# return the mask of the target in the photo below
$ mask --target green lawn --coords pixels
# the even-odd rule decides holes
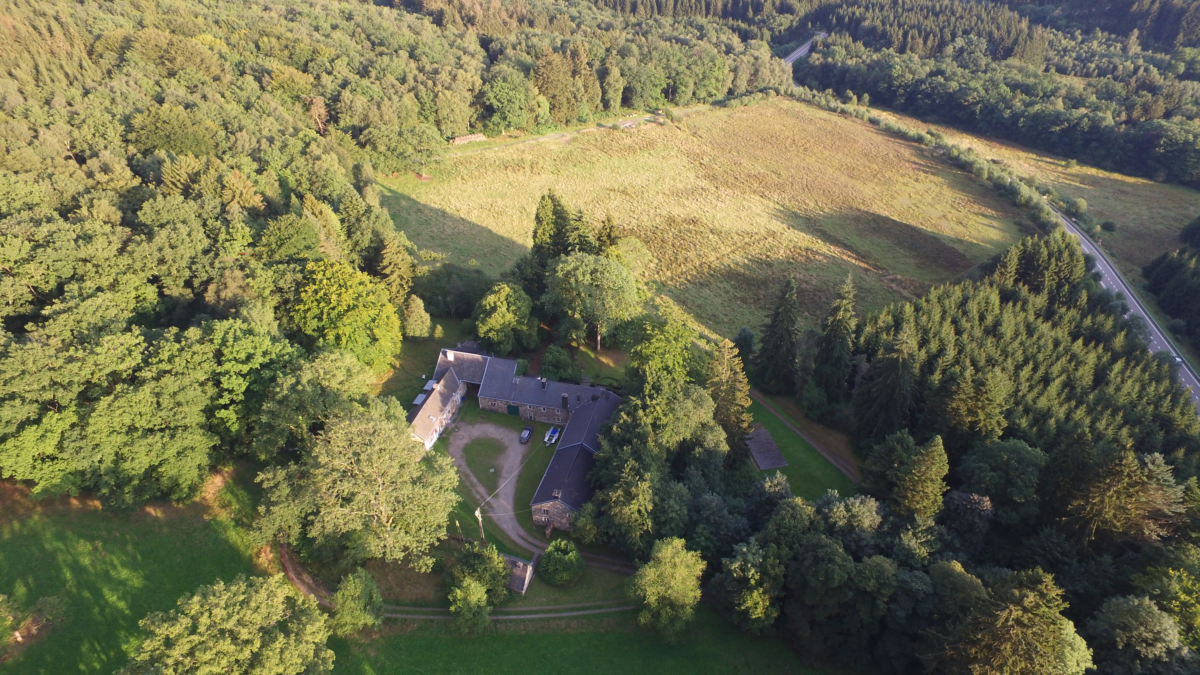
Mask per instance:
[[[669,645],[652,633],[636,626],[633,612],[558,622],[495,622],[495,634],[471,639],[458,638],[445,624],[422,623],[397,635],[389,635],[367,642],[331,639],[330,643],[337,654],[337,672],[352,675],[382,675],[386,673],[436,673],[440,675],[520,675],[548,671],[577,675],[618,673],[622,675],[713,674],[728,675],[736,673],[814,675],[844,672],[807,666],[781,639],[751,636],[732,627],[705,604],[698,608],[696,621],[681,644]]]
[[[420,339],[409,338],[404,340],[397,366],[381,384],[378,394],[394,396],[407,409],[411,406],[412,402],[422,391],[428,377],[432,377],[441,348],[453,348],[464,339],[461,320],[442,318],[433,318],[431,323],[443,325],[444,333],[441,339],[428,338]]]
[[[500,441],[490,438],[477,438],[466,445],[463,450],[469,470],[487,490],[489,495],[498,488],[499,476],[497,469],[499,460],[504,453],[506,447]]]
[[[66,623],[30,645],[22,654],[0,666],[5,674],[111,673],[122,666],[139,638],[137,622],[150,612],[172,609],[179,597],[217,579],[232,580],[237,574],[254,574],[253,551],[232,516],[206,511],[197,504],[184,507],[162,506],[132,513],[117,513],[79,506],[51,505],[14,517],[0,516],[0,594],[7,595],[21,607],[27,607],[43,596],[61,595],[69,604]],[[244,487],[231,482],[221,491],[232,511],[247,500]]]
[[[844,496],[854,494],[857,490],[852,481],[827,460],[810,444],[790,429],[777,417],[758,402],[751,404],[750,410],[756,422],[760,423],[767,429],[788,462],[788,466],[779,470],[788,478],[793,494],[810,500],[818,498],[829,489],[834,489]]]
[[[605,347],[597,354],[594,343],[584,343],[577,345],[577,350],[573,354],[573,361],[580,370],[582,374],[590,378],[594,384],[605,386],[615,385],[623,381],[625,376],[625,368],[628,362],[628,356],[621,350]]]
[[[512,608],[571,604],[600,601],[627,601],[626,589],[631,577],[592,566],[585,566],[584,571],[576,581],[568,587],[556,587],[546,583],[536,574],[525,596],[517,595],[503,607]]]

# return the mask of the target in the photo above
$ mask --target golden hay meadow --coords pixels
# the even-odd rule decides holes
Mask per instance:
[[[801,282],[803,307],[810,325],[816,325],[846,274],[853,274],[865,311],[920,293],[932,285],[959,280],[976,264],[1007,248],[1026,232],[1022,216],[975,179],[932,158],[919,146],[895,138],[864,123],[783,98],[743,108],[704,108],[670,124],[646,123],[633,130],[594,129],[448,154],[415,175],[384,179],[385,202],[399,226],[417,246],[447,254],[448,261],[497,275],[529,247],[534,212],[540,195],[552,189],[596,221],[611,212],[625,233],[642,239],[656,258],[651,274],[658,287],[713,332],[731,337],[741,325],[761,325],[784,276],[793,275]],[[1103,173],[1108,182],[1134,181]]]

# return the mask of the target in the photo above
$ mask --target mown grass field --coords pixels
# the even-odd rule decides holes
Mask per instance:
[[[779,98],[750,108],[702,110],[669,125],[645,124],[632,131],[599,130],[447,157],[426,167],[427,181],[411,175],[384,180],[385,202],[397,224],[418,246],[448,254],[450,261],[497,274],[529,247],[534,210],[541,195],[552,189],[596,220],[611,212],[624,232],[642,239],[656,258],[651,275],[661,291],[681,304],[712,332],[732,337],[741,325],[761,325],[784,275],[794,275],[803,283],[802,305],[813,326],[848,273],[855,277],[864,309],[872,309],[961,277],[975,264],[1005,248],[1022,236],[1011,208],[970,177],[928,157],[919,147],[896,139],[864,123]]]
[[[814,500],[824,495],[827,490],[834,489],[845,497],[857,492],[854,483],[824,457],[809,443],[790,429],[775,415],[760,403],[756,402],[751,405],[750,410],[755,422],[763,425],[768,431],[789,464],[778,470],[786,476],[793,494],[808,500]],[[762,474],[774,474],[773,470]]]
[[[379,675],[404,672],[455,675],[475,674],[516,675],[547,671],[585,675],[591,674],[658,675],[673,673],[726,675],[749,674],[831,675],[847,671],[809,667],[779,639],[749,635],[733,628],[703,603],[697,610],[697,619],[680,645],[668,645],[655,635],[636,626],[635,613],[532,622],[496,622],[493,634],[470,639],[459,638],[444,624],[430,622],[387,625],[383,635],[371,640],[330,640],[337,655],[336,672],[352,675]]]
[[[155,504],[130,513],[103,511],[96,502],[84,498],[31,505],[21,488],[0,484],[0,592],[24,609],[43,596],[59,596],[67,602],[66,622],[25,645],[5,644],[0,640],[0,671],[7,675],[110,674],[122,667],[139,638],[138,622],[150,612],[171,610],[181,596],[218,579],[231,580],[237,575],[261,572],[243,527],[252,512],[251,482],[254,471],[239,472],[237,480],[216,486],[197,502],[183,506]]]

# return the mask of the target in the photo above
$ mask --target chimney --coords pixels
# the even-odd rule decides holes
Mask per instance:
[[[593,401],[597,401],[600,397],[599,393],[593,393],[591,397],[592,402]]]
[[[563,410],[569,409],[569,395],[565,393],[562,394],[561,406]]]
[[[541,381],[541,389],[545,390],[546,388],[547,390],[547,379],[545,378],[541,378],[540,383]]]
[[[446,350],[446,354],[447,358],[448,361],[453,362],[454,360],[454,352],[449,350]]]

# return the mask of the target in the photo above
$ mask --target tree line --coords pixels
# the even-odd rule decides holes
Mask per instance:
[[[1065,0],[1061,2],[1046,2],[1042,0],[992,0],[1014,8],[1021,13],[1042,23],[1066,30],[1076,29],[1086,31],[1098,28],[1110,33],[1122,35],[1139,35],[1166,50],[1178,47],[1200,47],[1200,4],[1192,0],[1168,0],[1164,2],[1145,3],[1132,0],[1119,0],[1101,5],[1083,0]]]
[[[849,279],[818,330],[801,333],[795,282],[787,282],[760,338],[748,330],[739,339],[757,387],[796,398],[809,415],[852,432],[864,457],[862,495],[844,501],[833,495],[806,506],[804,545],[795,559],[781,556],[777,530],[769,526],[721,563],[741,593],[723,602],[735,620],[746,621],[751,609],[805,653],[836,661],[851,653],[872,660],[886,672],[1108,672],[1184,673],[1197,667],[1194,579],[1199,572],[1195,534],[1200,508],[1197,458],[1200,454],[1200,421],[1169,360],[1147,352],[1144,325],[1124,318],[1123,303],[1098,285],[1079,246],[1062,232],[1025,240],[991,262],[986,278],[934,289],[926,297],[860,318]],[[710,587],[727,588],[729,577],[717,576]]]
[[[956,44],[954,52],[931,60],[887,51],[877,52],[855,43],[834,44],[814,55],[797,68],[798,80],[811,88],[868,93],[873,101],[926,119],[944,122],[973,132],[1003,138],[1121,172],[1191,185],[1200,184],[1200,127],[1186,117],[1162,118],[1170,104],[1169,91],[1133,93],[1122,87],[1102,87],[1109,79],[1093,81],[1082,87],[1066,84],[1052,75],[1007,67],[987,59],[981,43],[965,40]]]
[[[1200,349],[1200,219],[1196,219],[1187,225],[1179,234],[1184,246],[1178,250],[1161,254],[1143,269],[1143,274],[1147,281],[1147,290],[1154,294],[1160,307],[1172,318],[1168,325],[1170,331],[1186,338],[1194,348]]]

